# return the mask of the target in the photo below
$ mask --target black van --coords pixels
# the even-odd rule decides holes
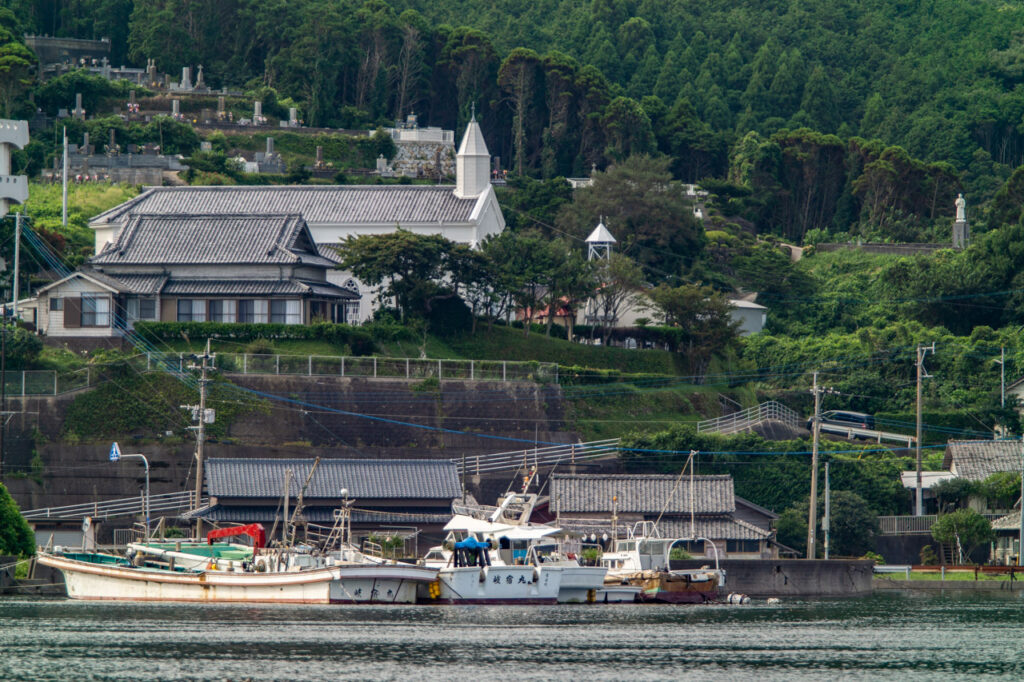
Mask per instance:
[[[875,420],[873,416],[863,413],[850,411],[836,410],[830,410],[821,414],[821,431],[828,433],[846,433],[835,429],[829,429],[828,426],[848,427],[875,430]],[[813,429],[813,418],[808,420],[807,425],[808,430]]]

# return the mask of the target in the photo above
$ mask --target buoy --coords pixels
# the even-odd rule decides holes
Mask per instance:
[[[727,603],[734,605],[742,605],[750,603],[750,599],[747,595],[738,593],[730,593],[727,598]]]

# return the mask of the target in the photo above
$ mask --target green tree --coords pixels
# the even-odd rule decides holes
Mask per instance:
[[[995,535],[989,520],[977,512],[969,508],[959,510],[940,516],[931,529],[932,536],[936,541],[951,546],[956,550],[958,557],[958,563],[963,564],[978,547],[995,539]]]
[[[638,101],[626,97],[617,97],[606,107],[602,122],[608,141],[608,146],[605,152],[608,157],[618,161],[622,161],[633,155],[647,154],[654,151],[654,137],[649,117]]]
[[[583,238],[592,231],[597,219],[604,215],[611,232],[619,242],[619,251],[631,257],[643,266],[648,277],[659,280],[685,270],[698,260],[704,245],[703,228],[694,217],[692,206],[686,199],[682,186],[672,178],[669,168],[670,160],[642,155],[631,157],[603,172],[595,173],[592,187],[576,190],[573,202],[560,210],[557,225],[563,231]]]
[[[26,520],[22,517],[18,506],[8,492],[4,485],[0,483],[0,554],[24,556],[33,555],[35,551],[35,538]]]
[[[829,537],[830,556],[861,556],[875,548],[874,539],[878,532],[877,517],[863,497],[846,490],[833,490],[830,494]],[[805,553],[807,549],[807,527],[809,500],[805,500],[800,504],[786,509],[776,522],[777,539],[781,543]],[[824,534],[820,530],[817,535],[817,550],[819,559],[824,554]],[[819,496],[817,517],[820,524],[824,514],[824,499]]]
[[[535,139],[534,131],[536,126],[535,103],[538,82],[541,77],[541,59],[533,50],[518,48],[511,52],[501,65],[498,74],[498,82],[513,110],[513,135],[515,151],[515,172],[519,175],[525,174],[528,136]]]
[[[689,285],[674,287],[662,284],[647,293],[661,313],[665,324],[680,328],[680,342],[676,350],[681,353],[694,376],[703,377],[713,355],[721,353],[730,348],[737,340],[739,323],[732,320],[730,305],[724,296],[708,287]]]
[[[13,103],[31,82],[30,72],[36,61],[35,55],[22,43],[15,39],[14,35],[5,29],[0,28],[0,104],[3,108],[3,114],[5,118],[10,117]]]
[[[444,279],[453,266],[450,257],[454,244],[440,235],[421,235],[399,228],[393,232],[381,235],[366,235],[352,236],[341,242],[338,251],[341,258],[338,268],[350,271],[361,281],[371,286],[383,285],[378,296],[382,300],[393,298],[404,319],[410,316],[420,317],[426,312],[430,299],[444,288]]]

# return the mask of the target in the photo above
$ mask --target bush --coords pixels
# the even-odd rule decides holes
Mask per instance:
[[[35,538],[26,520],[22,517],[18,506],[8,492],[4,485],[0,483],[0,554],[11,555],[32,555],[35,551]]]
[[[354,355],[371,355],[375,348],[373,337],[379,332],[388,335],[396,335],[395,331],[386,326],[382,330],[376,324],[359,327],[324,322],[307,325],[264,324],[243,324],[204,322],[137,322],[134,328],[142,337],[151,342],[172,340],[176,341],[184,337],[193,340],[209,338],[219,338],[242,342],[255,342],[259,340],[269,344],[271,340],[318,340],[341,346],[346,344]]]

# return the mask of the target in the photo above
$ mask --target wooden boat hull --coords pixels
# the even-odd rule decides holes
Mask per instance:
[[[423,601],[452,604],[557,604],[562,570],[554,567],[539,571],[531,566],[489,566],[485,567],[467,567],[443,568],[438,571],[437,580],[424,588],[419,589]]]
[[[360,567],[334,566],[293,572],[271,573],[251,573],[220,571],[206,571],[198,573],[180,572],[91,563],[54,555],[40,554],[38,560],[41,564],[62,570],[69,598],[89,600],[266,603],[415,603],[416,585],[434,578],[435,571],[413,566]]]
[[[629,584],[640,587],[639,600],[645,602],[672,603],[705,603],[715,601],[719,596],[719,586],[717,577],[713,574],[704,574],[704,577],[660,571],[646,571],[628,578]]]

